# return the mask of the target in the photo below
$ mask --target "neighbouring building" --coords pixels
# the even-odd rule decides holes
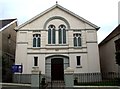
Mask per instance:
[[[0,20],[0,57],[2,60],[2,81],[5,82],[11,82],[12,80],[12,74],[11,67],[12,65],[15,61],[15,56],[16,42],[16,31],[14,29],[17,25],[17,20],[15,19],[3,19],[5,20]]]
[[[120,72],[120,65],[119,67],[117,63],[116,65],[116,52],[120,52],[120,25],[119,25],[104,39],[99,45],[99,49],[100,57],[101,71],[101,72],[105,73],[103,72],[116,73]]]
[[[74,73],[100,73],[100,68],[99,55],[97,39],[97,32],[99,28],[99,27],[81,17],[61,6],[57,4],[55,5],[36,16],[19,26],[15,28],[17,32],[17,36],[16,55],[15,64],[18,65],[23,65],[23,70],[22,74],[31,74],[32,68],[38,67],[42,74],[43,74],[53,80],[64,80],[64,70],[68,67],[70,67],[74,69]],[[53,77],[50,76],[55,76]]]

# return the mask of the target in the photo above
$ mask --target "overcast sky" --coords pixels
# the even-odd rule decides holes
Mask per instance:
[[[100,27],[99,31],[98,32],[98,42],[100,42],[113,30],[118,26],[118,4],[119,0],[0,0],[0,19],[1,19],[18,18],[18,25],[19,25],[30,19],[35,16],[47,9],[56,4],[56,1],[58,1],[58,4],[73,12],[89,21],[95,24]]]

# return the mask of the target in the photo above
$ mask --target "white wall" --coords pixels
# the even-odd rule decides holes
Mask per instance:
[[[75,73],[88,73],[88,68],[89,70],[88,66],[87,62],[88,64],[87,60],[88,62],[87,55],[88,54],[84,53],[79,54],[81,53],[77,53],[75,54],[69,54],[70,60],[69,58],[70,62],[70,67],[72,67],[73,68]],[[81,62],[81,64],[78,68],[77,63],[76,56],[81,56],[81,60],[80,58]]]
[[[78,19],[71,15],[61,10],[61,9],[56,8],[42,16],[18,30],[17,34],[17,38],[16,57],[16,64],[18,64],[22,63],[24,66],[24,71],[23,73],[27,74],[31,73],[31,72],[33,65],[33,60],[34,56],[38,56],[39,62],[39,67],[43,74],[45,73],[45,57],[46,57],[50,55],[68,55],[69,57],[69,66],[75,69],[75,73],[81,73],[96,72],[100,72],[99,58],[97,44],[97,34],[95,29],[91,26]],[[48,40],[47,34],[48,34],[46,29],[43,29],[45,22],[50,18],[55,16],[59,16],[64,18],[68,21],[70,25],[70,29],[67,29],[67,44],[63,45],[56,44],[54,45],[48,45],[47,38]],[[74,48],[73,43],[73,33],[77,33],[75,32],[80,32],[82,35],[82,47],[76,48]],[[32,38],[34,33],[40,33],[41,35],[41,47],[39,48],[33,48],[32,45]],[[57,19],[53,19],[55,20],[49,22],[47,25],[47,26],[50,24],[54,24],[57,26],[58,26],[63,23],[66,25],[68,25],[62,21],[64,20]],[[81,56],[81,68],[77,68],[76,65],[76,56]],[[88,31],[84,29],[86,29],[91,29]],[[77,30],[78,31],[73,31],[73,30]],[[35,31],[36,30],[38,31]]]
[[[99,54],[97,40],[97,31],[95,30],[86,30],[87,38],[87,45],[88,59],[88,67],[89,69],[88,70],[90,73],[95,72],[100,72],[100,67]]]
[[[31,29],[31,28],[35,30],[36,29],[43,29],[43,27],[46,21],[50,18],[55,16],[59,16],[64,18],[69,22],[71,29],[95,29],[93,27],[76,18],[77,17],[74,17],[66,12],[65,12],[62,10],[58,8],[56,8],[47,13],[43,15],[37,19],[23,27],[20,29]]]

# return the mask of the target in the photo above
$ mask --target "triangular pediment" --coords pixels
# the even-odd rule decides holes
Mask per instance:
[[[99,29],[99,27],[85,19],[72,12],[65,8],[57,4],[55,5],[41,13],[37,15],[31,19],[19,26],[14,29],[18,30],[33,22],[43,16],[50,12],[55,11],[53,10],[65,12],[66,13],[79,20],[86,24],[86,26],[91,27],[97,30]],[[49,14],[47,17],[51,17]],[[54,13],[54,17],[56,14],[57,13]],[[57,16],[58,16],[58,15],[57,14]]]

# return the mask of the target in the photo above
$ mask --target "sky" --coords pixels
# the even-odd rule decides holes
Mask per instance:
[[[99,43],[108,35],[118,26],[118,4],[119,0],[0,0],[0,20],[3,19],[12,19],[17,18],[18,22],[18,26],[19,25],[25,22],[35,16],[39,14],[49,8],[56,4],[56,1],[58,1],[58,4],[69,10],[82,17],[91,22],[100,27],[99,31],[97,32],[98,36],[98,43]]]

